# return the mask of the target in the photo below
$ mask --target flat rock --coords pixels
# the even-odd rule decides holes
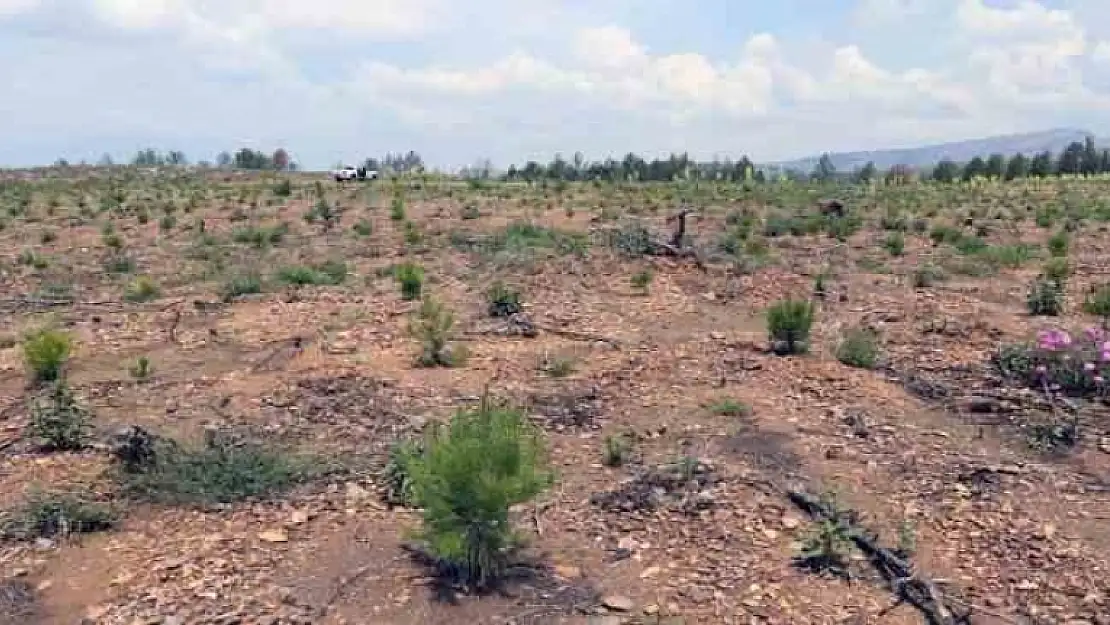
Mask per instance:
[[[273,543],[285,543],[289,541],[288,535],[285,531],[278,529],[261,532],[258,534],[258,538],[264,542]]]
[[[629,597],[622,595],[605,595],[601,600],[601,605],[609,609],[622,612],[629,612],[634,608],[635,604]]]

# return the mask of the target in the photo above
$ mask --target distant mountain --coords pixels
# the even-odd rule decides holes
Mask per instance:
[[[985,157],[996,152],[1009,156],[1019,153],[1030,155],[1047,150],[1056,155],[1074,141],[1084,142],[1087,137],[1094,137],[1093,133],[1077,129],[1053,129],[1038,132],[995,136],[977,139],[908,148],[837,153],[829,154],[838,172],[848,172],[862,167],[868,162],[874,162],[879,169],[886,169],[899,164],[915,167],[928,167],[944,159],[965,162],[977,156]],[[817,155],[800,159],[766,164],[772,167],[801,170],[806,172],[813,171],[821,155]],[[1099,143],[1106,143],[1095,139]]]

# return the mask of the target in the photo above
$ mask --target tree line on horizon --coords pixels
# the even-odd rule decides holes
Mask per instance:
[[[1099,149],[1090,137],[1083,142],[1073,142],[1056,155],[1048,150],[1029,155],[1019,153],[1009,156],[999,153],[975,157],[963,163],[944,158],[930,167],[920,168],[897,164],[882,172],[872,161],[851,171],[838,171],[828,153],[822,155],[811,172],[758,165],[745,155],[735,160],[729,158],[698,162],[684,153],[648,160],[631,152],[619,160],[610,157],[601,161],[588,161],[579,151],[569,160],[558,154],[547,164],[531,160],[520,166],[513,164],[503,171],[496,171],[488,159],[461,169],[457,174],[467,179],[534,182],[545,181],[589,181],[594,180],[659,182],[679,180],[694,180],[761,183],[775,180],[866,183],[882,180],[888,183],[898,183],[916,179],[948,183],[984,178],[1005,180],[1066,175],[1091,175],[1110,173],[1110,149]],[[197,166],[244,170],[295,171],[299,168],[283,147],[268,153],[244,147],[233,153],[225,151],[218,154],[214,162],[200,161]],[[424,160],[412,150],[364,159],[364,168],[390,174],[418,173],[425,171]],[[129,164],[148,167],[189,165],[189,161],[183,152],[175,150],[160,152],[150,148],[137,152]],[[98,164],[103,166],[114,164],[106,155]],[[69,166],[61,158],[55,166]]]

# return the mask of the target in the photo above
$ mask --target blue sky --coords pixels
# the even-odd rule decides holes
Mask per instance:
[[[286,147],[307,167],[324,167],[390,151],[418,150],[432,166],[459,167],[489,157],[498,165],[582,150],[588,158],[687,151],[698,157],[750,155],[761,162],[828,151],[891,147],[1057,127],[1079,127],[1110,136],[1110,1],[1093,0],[485,0],[0,0],[0,166],[48,163],[59,157],[94,160],[106,152],[124,160],[140,148],[181,149],[192,159],[211,159],[220,149]]]

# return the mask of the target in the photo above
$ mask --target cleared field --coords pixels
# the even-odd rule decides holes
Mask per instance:
[[[1102,373],[1110,358],[1096,331],[1109,315],[1110,181],[1101,179],[875,187],[780,184],[516,184],[407,179],[341,186],[309,176],[160,174],[124,168],[0,183],[3,301],[0,360],[1,623],[193,624],[680,623],[922,623],[939,600],[978,623],[1110,623],[1110,422]],[[481,404],[486,394],[519,407],[540,433],[555,479],[508,515],[526,545],[498,591],[477,596],[441,582],[411,540],[424,515],[400,498],[396,447]],[[855,535],[918,571],[914,582],[893,587],[852,542]],[[833,521],[822,522],[789,498],[792,490],[835,501]],[[818,209],[820,199],[842,200],[846,214]],[[895,605],[900,589],[923,605]],[[685,207],[685,235],[671,240]],[[1043,332],[1066,328],[1070,341]]]

